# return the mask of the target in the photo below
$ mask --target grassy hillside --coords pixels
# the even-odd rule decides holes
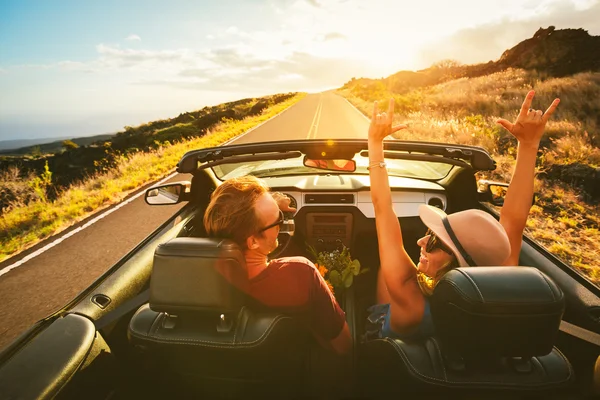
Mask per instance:
[[[383,79],[352,79],[338,91],[369,117],[375,100],[386,103],[391,96],[396,100],[396,123],[407,123],[410,129],[398,132],[398,138],[467,144],[485,147],[497,161],[499,167],[488,176],[481,177],[509,182],[514,164],[517,141],[495,122],[499,117],[511,120],[515,119],[526,93],[533,88],[536,92],[533,108],[545,110],[556,96],[562,101],[547,126],[538,154],[536,188],[537,204],[532,207],[526,233],[595,282],[600,285],[600,267],[597,262],[600,248],[600,36],[591,36],[583,29],[557,30],[552,26],[545,29],[541,28],[530,38],[505,51],[498,60],[476,65],[464,65],[448,59],[421,71],[401,71]]]
[[[64,229],[94,213],[119,201],[137,188],[169,174],[184,153],[193,149],[215,146],[240,134],[276,115],[303,98],[305,94],[291,93],[222,104],[195,112],[182,114],[174,119],[153,122],[136,127],[129,127],[108,141],[85,147],[73,148],[51,156],[36,158],[22,158],[21,162],[29,166],[41,165],[41,170],[19,168],[9,160],[4,161],[9,165],[0,169],[0,197],[4,206],[0,211],[0,261],[5,259]],[[80,179],[72,179],[77,173],[71,173],[68,162],[93,167],[92,172]],[[57,171],[64,171],[63,176],[56,177]],[[61,185],[56,182],[70,182]]]
[[[594,282],[600,285],[600,266],[596,263],[600,252],[600,175],[599,171],[600,163],[600,72],[587,72],[565,77],[552,78],[541,72],[510,68],[485,76],[448,80],[442,83],[397,91],[383,80],[353,80],[338,91],[369,117],[375,100],[385,103],[392,96],[396,103],[396,123],[408,123],[409,130],[397,132],[400,139],[448,142],[481,146],[490,151],[498,163],[498,168],[488,178],[509,182],[511,176],[517,142],[513,137],[495,122],[499,117],[514,120],[526,93],[532,88],[536,90],[533,108],[545,109],[556,96],[562,101],[548,124],[539,155],[536,191],[539,195],[528,222],[527,233],[544,245],[553,253],[580,270]]]

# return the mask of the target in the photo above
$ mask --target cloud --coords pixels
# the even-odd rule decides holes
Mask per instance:
[[[503,52],[530,37],[541,27],[546,28],[552,24],[556,29],[581,28],[587,29],[591,35],[600,35],[600,1],[596,1],[588,8],[582,8],[570,3],[552,3],[547,6],[545,12],[540,12],[534,17],[524,20],[505,18],[496,23],[478,26],[468,29],[464,29],[445,39],[426,46],[419,54],[420,64],[426,67],[437,61],[445,59],[454,59],[468,64],[484,62],[499,59]]]
[[[180,88],[227,91],[232,90],[261,90],[265,92],[315,90],[340,86],[352,77],[364,75],[368,73],[367,65],[357,60],[321,57],[303,52],[295,52],[281,59],[260,59],[249,54],[245,54],[233,48],[210,51],[210,60],[215,63],[215,67],[205,68],[192,68],[181,71],[176,79],[160,82],[155,81],[151,84],[165,84]]]
[[[332,32],[325,34],[322,39],[322,41],[342,40],[346,40],[347,38],[347,36],[341,33],[337,32]]]
[[[265,64],[268,64],[272,61],[256,58],[250,54],[241,53],[238,49],[233,47],[231,48],[223,48],[210,50],[207,54],[206,58],[221,67],[228,68],[248,68],[265,66]]]
[[[94,67],[101,69],[134,69],[139,68],[150,69],[166,65],[188,65],[193,62],[195,54],[188,49],[153,51],[148,50],[126,49],[100,44],[95,47],[100,58],[94,62]]]
[[[77,71],[90,72],[94,72],[93,68],[90,67],[90,65],[80,62],[71,61],[67,60],[68,61],[62,61],[57,63],[56,65],[60,70],[67,71]]]
[[[141,37],[135,34],[131,34],[124,40],[131,41],[141,41]]]

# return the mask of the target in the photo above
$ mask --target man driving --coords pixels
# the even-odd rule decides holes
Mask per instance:
[[[290,199],[278,193],[272,193],[264,182],[252,176],[228,179],[214,191],[204,216],[204,225],[208,236],[230,239],[237,243],[244,253],[249,282],[247,290],[250,296],[264,305],[295,317],[307,327],[321,344],[340,354],[346,353],[351,347],[351,336],[343,311],[313,263],[305,257],[285,257],[268,261],[268,255],[278,247],[278,234],[285,219],[282,211],[296,211],[290,206]]]

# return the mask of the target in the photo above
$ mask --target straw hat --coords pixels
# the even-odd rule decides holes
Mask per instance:
[[[419,210],[419,215],[424,224],[435,233],[440,240],[453,251],[461,267],[475,266],[500,266],[509,257],[511,249],[507,235],[502,225],[491,215],[481,210],[471,209],[448,215],[440,209],[427,205],[420,205]],[[447,227],[449,226],[455,237],[453,241]],[[465,256],[461,255],[460,245],[464,251]],[[473,262],[467,262],[469,256]]]

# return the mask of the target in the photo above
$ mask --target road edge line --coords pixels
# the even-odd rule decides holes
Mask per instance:
[[[39,249],[29,254],[20,260],[0,270],[0,277],[43,253],[61,243],[61,242],[78,233],[119,209],[135,200],[146,192],[143,190],[132,196],[126,200],[118,204],[103,212],[99,215],[93,218],[81,226],[55,239],[55,240]],[[153,185],[162,183],[178,174],[177,171],[158,181],[152,184]]]

